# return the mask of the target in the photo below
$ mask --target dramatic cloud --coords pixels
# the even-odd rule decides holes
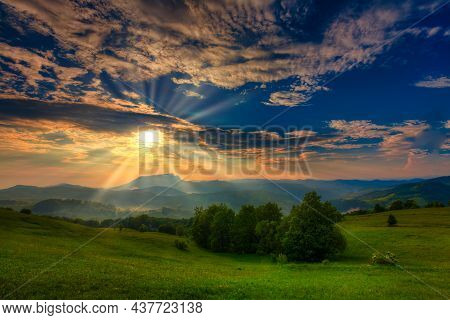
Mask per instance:
[[[444,76],[436,78],[428,77],[424,80],[415,83],[415,86],[419,87],[428,88],[449,88],[450,86],[450,78]]]
[[[137,113],[132,111],[116,110],[99,106],[79,103],[57,103],[34,100],[9,100],[5,99],[0,101],[0,120],[7,121],[14,119],[21,119],[29,121],[40,120],[70,123],[94,131],[99,131],[121,133],[136,131],[139,126],[171,127],[179,129],[188,128],[195,129],[195,126],[184,120],[155,112],[151,114],[147,113]]]
[[[370,121],[366,120],[348,121],[342,120],[332,120],[329,124],[330,128],[338,130],[343,137],[347,137],[352,139],[371,138],[380,138],[384,136],[389,128],[386,126],[382,126],[374,124]]]
[[[189,97],[194,97],[200,99],[204,99],[204,96],[194,91],[186,90],[182,93],[185,93],[183,94]]]
[[[271,93],[268,103],[265,104],[269,105],[278,106],[290,106],[288,107],[296,106],[308,100],[308,98],[303,94],[297,92],[287,91],[280,91],[282,92],[277,92]]]
[[[291,131],[287,133],[288,136],[299,137],[311,137],[317,135],[317,134],[318,133],[311,130],[294,130],[296,131]]]
[[[13,39],[6,39],[0,53],[4,57],[2,61],[12,70],[3,81],[15,88],[8,94],[29,95],[30,89],[37,94],[45,91],[48,98],[87,102],[83,96],[88,95],[92,99],[92,90],[101,89],[95,81],[104,71],[115,80],[134,82],[175,74],[173,83],[198,85],[205,82],[223,88],[232,89],[250,82],[265,83],[289,79],[296,79],[290,90],[272,92],[267,104],[274,105],[295,106],[306,102],[328,80],[329,76],[350,70],[360,65],[373,62],[377,55],[385,50],[396,33],[401,30],[402,23],[415,15],[428,13],[432,8],[423,6],[413,11],[410,4],[386,5],[369,5],[341,7],[335,17],[318,25],[304,22],[313,19],[320,9],[314,2],[299,3],[292,1],[282,1],[279,5],[274,1],[217,1],[199,2],[187,0],[170,3],[140,0],[107,2],[94,0],[88,5],[75,1],[50,1],[4,0],[9,6],[2,6],[10,18],[14,17],[26,25],[11,24],[19,36],[27,32],[24,27],[47,39],[53,39],[58,45],[58,51],[16,48]],[[42,75],[44,68],[51,68],[57,74],[52,81],[54,89],[39,82],[48,80]],[[80,86],[80,77],[85,72],[93,73],[95,79]],[[63,67],[62,59],[71,61],[78,67]],[[427,31],[430,36],[439,32],[438,28],[433,28]],[[129,98],[138,99],[138,95],[123,93]],[[79,85],[79,91],[73,91],[72,85]],[[32,62],[20,66],[20,60]],[[26,81],[26,86],[16,84]],[[104,102],[100,94],[98,99]],[[324,30],[318,34],[318,29]]]

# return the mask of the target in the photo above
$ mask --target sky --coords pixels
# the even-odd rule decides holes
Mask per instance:
[[[205,180],[251,178],[289,179],[401,179],[450,175],[450,127],[450,1],[409,0],[405,1],[222,0],[218,1],[72,0],[0,0],[0,187],[68,183],[107,188],[126,182],[140,175],[174,173],[187,180]]]

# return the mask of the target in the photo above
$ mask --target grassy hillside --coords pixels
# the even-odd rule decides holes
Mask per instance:
[[[199,249],[191,243],[187,253],[176,249],[173,243],[176,237],[158,233],[141,233],[129,230],[107,230],[99,237],[46,272],[41,272],[70,252],[78,248],[103,229],[95,229],[39,216],[30,216],[0,210],[0,297],[4,296],[28,280],[38,275],[35,279],[7,298],[14,299],[117,299],[220,299],[382,299],[430,299],[443,297],[428,286],[434,288],[446,296],[450,295],[450,208],[395,211],[399,226],[391,228],[386,227],[387,213],[364,216],[347,217],[341,226],[374,248],[383,251],[389,250],[397,254],[400,264],[407,272],[396,267],[386,266],[372,266],[367,263],[373,250],[347,234],[349,244],[346,252],[336,262],[311,264],[301,263],[279,265],[271,262],[269,258],[253,255],[216,254]]]

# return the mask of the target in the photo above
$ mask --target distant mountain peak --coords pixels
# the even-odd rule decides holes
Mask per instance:
[[[114,188],[120,190],[129,189],[127,190],[134,189],[143,189],[156,186],[163,187],[169,187],[182,180],[179,176],[173,174],[167,173],[167,174],[140,176],[128,183]]]

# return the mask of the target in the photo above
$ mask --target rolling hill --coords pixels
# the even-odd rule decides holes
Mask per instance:
[[[386,226],[387,213],[363,216],[348,217],[340,224],[348,241],[348,248],[337,260],[326,263],[293,263],[281,264],[273,263],[269,257],[254,255],[218,254],[200,249],[190,241],[188,251],[179,251],[174,245],[175,236],[153,232],[91,228],[47,217],[21,214],[0,209],[0,296],[5,299],[134,299],[152,300],[171,299],[390,299],[442,299],[450,295],[450,253],[448,249],[450,245],[450,208],[433,208],[395,211],[399,226],[392,229]],[[390,251],[396,254],[403,269],[392,266],[371,266],[368,262],[374,250]]]

